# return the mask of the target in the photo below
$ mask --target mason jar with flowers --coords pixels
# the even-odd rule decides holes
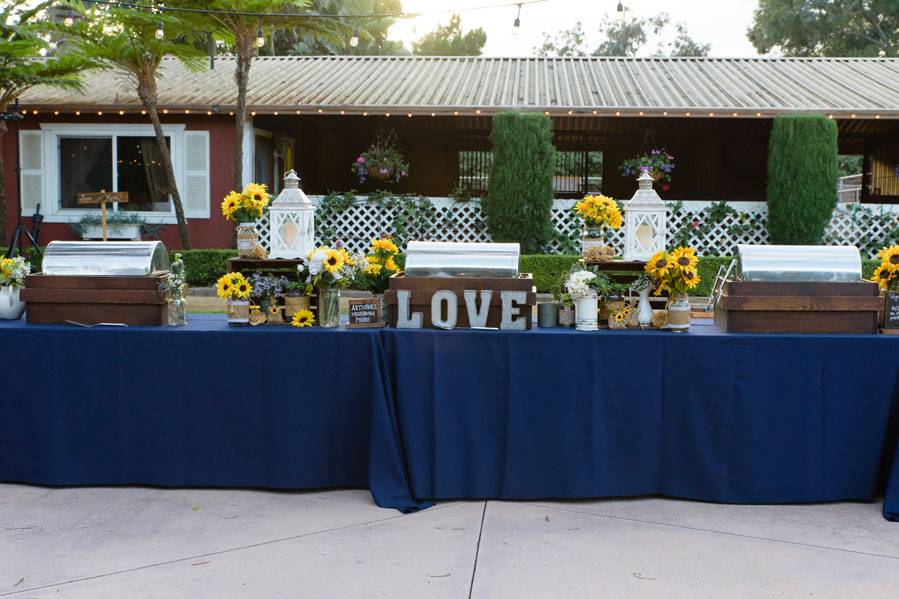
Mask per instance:
[[[253,291],[252,287],[241,272],[227,273],[219,278],[216,284],[217,296],[227,301],[227,313],[228,323],[233,326],[249,324],[249,299]]]
[[[371,240],[369,251],[365,258],[364,268],[357,269],[357,274],[353,284],[354,288],[370,291],[378,300],[381,310],[381,321],[386,323],[389,317],[388,308],[384,295],[389,285],[389,279],[400,270],[394,259],[399,252],[398,248],[390,237]]]
[[[656,287],[654,294],[658,296],[663,292],[668,292],[667,315],[667,321],[664,328],[677,332],[684,332],[689,331],[691,318],[691,309],[687,296],[690,291],[698,286],[701,279],[697,271],[698,263],[698,257],[695,248],[682,246],[671,251],[663,250],[652,256],[645,266],[645,273],[655,281]]]
[[[586,331],[598,330],[599,300],[600,294],[607,292],[609,280],[604,274],[584,268],[575,267],[565,284],[569,294],[575,305],[575,326],[577,330]]]
[[[238,256],[247,257],[253,256],[258,244],[258,234],[255,223],[263,214],[269,203],[269,195],[264,184],[250,183],[240,192],[232,191],[226,195],[221,204],[221,210],[224,217],[228,220],[237,222],[237,246]]]
[[[26,278],[30,272],[30,265],[22,255],[14,258],[0,258],[0,318],[10,320],[18,320],[24,312],[25,304],[20,297],[20,291],[24,287]]]
[[[652,148],[649,153],[630,159],[624,160],[619,167],[624,177],[632,180],[643,172],[648,172],[655,183],[661,182],[661,191],[666,192],[670,190],[671,174],[675,167],[674,156],[664,148]]]
[[[880,250],[877,255],[881,262],[875,269],[871,280],[879,285],[884,302],[883,306],[879,313],[879,320],[881,325],[884,325],[886,311],[887,293],[899,291],[899,245],[894,245],[889,247],[885,247]]]
[[[573,211],[583,220],[582,245],[582,254],[588,262],[595,262],[609,260],[614,256],[615,251],[606,241],[606,229],[618,230],[622,224],[622,213],[616,201],[608,196],[600,195],[587,195],[573,207]]]
[[[303,261],[304,266],[309,272],[309,281],[318,291],[318,322],[320,327],[336,327],[339,323],[339,289],[346,287],[355,278],[358,268],[364,268],[367,264],[364,256],[351,256],[345,248],[331,248],[327,246],[321,246],[311,251]]]

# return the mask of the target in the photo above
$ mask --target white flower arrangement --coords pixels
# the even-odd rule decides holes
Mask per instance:
[[[32,269],[30,265],[23,256],[18,256],[14,258],[4,258],[0,259],[0,287],[24,287],[25,279]]]
[[[598,275],[588,270],[580,270],[571,273],[566,283],[566,286],[572,299],[577,300],[596,294],[595,288],[591,285],[595,280]]]

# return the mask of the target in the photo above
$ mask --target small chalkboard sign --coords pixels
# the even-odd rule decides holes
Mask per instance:
[[[899,292],[887,292],[885,297],[884,330],[899,331]]]
[[[382,327],[385,325],[381,320],[381,316],[380,301],[376,298],[371,299],[352,299],[348,300],[348,321],[347,328],[377,328]]]

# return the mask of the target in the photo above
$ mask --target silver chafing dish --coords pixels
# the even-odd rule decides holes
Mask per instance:
[[[520,246],[516,243],[476,243],[411,241],[407,247],[407,256],[405,266],[405,274],[409,277],[517,277],[519,273],[519,264]]]
[[[42,274],[47,275],[113,276],[145,276],[155,273],[164,273],[169,271],[169,258],[165,245],[160,241],[119,241],[115,242],[61,241],[53,241],[46,246],[42,263]]]
[[[737,245],[735,276],[743,281],[789,282],[858,282],[862,280],[862,264],[859,249],[854,246],[831,246]]]

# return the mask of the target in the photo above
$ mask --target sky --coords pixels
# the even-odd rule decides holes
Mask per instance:
[[[617,0],[548,0],[542,3],[522,6],[521,24],[517,31],[513,24],[518,9],[514,6],[464,12],[460,12],[463,31],[480,26],[487,32],[487,42],[483,54],[489,56],[525,56],[534,54],[533,47],[541,44],[543,31],[551,33],[572,27],[579,19],[587,36],[587,45],[591,50],[599,41],[596,31],[601,20],[606,16],[617,18]],[[711,43],[710,55],[718,57],[741,57],[759,55],[745,36],[758,0],[631,0],[623,2],[634,15],[644,17],[667,13],[673,23],[684,22],[691,36],[698,42]],[[404,42],[411,49],[411,42],[449,19],[449,13],[427,15],[397,22],[390,30],[390,37]],[[449,8],[460,10],[469,7],[502,4],[505,0],[402,0],[403,9],[408,12],[440,11]],[[656,40],[648,44],[651,50],[657,45]],[[673,26],[668,34],[673,37]]]

